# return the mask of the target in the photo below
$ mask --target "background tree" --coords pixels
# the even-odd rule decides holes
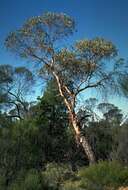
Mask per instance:
[[[98,110],[102,112],[103,114],[103,116],[108,123],[110,123],[115,126],[117,125],[118,126],[120,125],[123,118],[122,110],[121,110],[116,106],[114,104],[106,103],[100,103],[98,106]]]
[[[31,71],[24,67],[18,67],[14,68],[10,65],[0,65],[0,105],[2,110],[7,109],[8,111],[8,117],[23,119],[26,115],[28,111],[28,103],[26,100],[27,96],[31,94],[34,81],[34,77]]]
[[[68,153],[70,148],[71,142],[70,143],[71,140],[69,134],[68,118],[66,108],[62,101],[62,99],[58,94],[58,90],[56,84],[54,80],[50,80],[52,81],[49,81],[45,90],[42,98],[40,98],[37,107],[36,111],[34,115],[35,117],[36,125],[40,127],[40,134],[41,132],[44,140],[44,143],[43,148],[45,152],[45,162],[53,162],[53,161],[58,163],[67,161],[67,157],[66,156]]]
[[[127,150],[128,142],[128,124],[123,124],[123,125],[118,127],[116,131],[114,131],[114,137],[113,150],[111,155],[112,159],[113,159],[117,160],[126,165],[128,165],[128,148]]]
[[[126,72],[125,72],[122,77],[121,77],[119,81],[121,89],[125,97],[128,97],[128,73]]]
[[[6,187],[10,186],[10,185],[16,178],[19,172],[31,169],[32,168],[39,170],[41,167],[43,156],[42,141],[43,139],[41,135],[40,136],[40,131],[38,127],[31,122],[23,121],[21,122],[14,122],[12,126],[10,124],[8,127],[0,128],[0,176],[4,178],[4,183]]]
[[[116,85],[116,77],[117,73],[119,74],[118,68],[119,62],[111,61],[117,54],[116,48],[111,42],[101,38],[97,38],[90,40],[82,40],[75,43],[72,48],[69,47],[65,49],[62,46],[60,40],[72,34],[75,28],[75,24],[73,19],[65,14],[51,13],[48,12],[40,16],[34,17],[30,19],[18,30],[9,34],[7,38],[5,43],[7,48],[14,52],[20,56],[33,61],[41,63],[41,70],[42,74],[48,74],[50,80],[52,76],[56,81],[61,98],[62,97],[68,112],[70,125],[72,127],[77,140],[82,146],[91,164],[95,162],[95,157],[90,145],[89,145],[87,137],[81,133],[76,111],[77,100],[81,92],[86,90],[100,87],[100,89],[106,89],[106,87],[111,86],[113,90]]]

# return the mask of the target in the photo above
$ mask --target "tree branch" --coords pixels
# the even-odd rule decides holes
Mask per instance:
[[[20,98],[10,91],[8,91],[8,93],[16,98],[16,101],[20,103],[23,107],[26,112],[28,112],[27,108],[26,107],[22,101],[21,102]]]
[[[102,85],[102,82],[110,78],[108,77],[110,76],[105,76],[107,77],[103,78],[95,83],[93,84],[89,84],[86,86],[78,90],[77,91],[75,94],[76,96],[81,92],[85,90],[86,89],[91,88],[95,87],[94,88],[98,86]]]
[[[21,121],[23,119],[20,114],[20,110],[18,104],[15,102],[11,101],[7,103],[14,104],[15,105],[18,113],[18,115],[13,116],[13,115],[9,117],[18,117]]]

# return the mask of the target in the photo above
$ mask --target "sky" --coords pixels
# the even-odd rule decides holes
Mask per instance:
[[[28,18],[39,15],[47,11],[60,13],[61,12],[65,13],[71,16],[75,19],[76,23],[77,31],[74,36],[74,40],[91,38],[98,37],[103,37],[113,42],[117,47],[119,51],[119,55],[127,60],[128,60],[128,0],[0,0],[0,64],[10,64],[16,66],[16,65],[27,64],[22,60],[21,62],[20,58],[16,57],[6,50],[4,46],[4,40],[10,31],[14,31],[20,27],[25,21]],[[126,105],[127,100],[119,98],[114,97],[112,101],[127,112],[128,112],[128,109]]]

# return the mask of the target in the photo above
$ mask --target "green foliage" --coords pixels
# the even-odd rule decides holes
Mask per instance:
[[[54,68],[59,72],[59,77],[64,80],[63,81],[69,88],[70,90],[70,86],[71,84],[74,93],[78,90],[82,89],[84,90],[83,86],[85,86],[85,89],[90,88],[101,87],[102,85],[106,85],[106,87],[109,87],[116,84],[116,74],[118,69],[119,72],[119,68],[118,66],[116,71],[115,73],[114,70],[114,66],[116,63],[112,61],[111,64],[111,69],[110,71],[106,69],[107,63],[108,65],[107,59],[112,59],[117,55],[117,51],[115,45],[111,42],[101,38],[95,38],[91,40],[88,40],[90,39],[78,41],[73,47],[74,47],[72,51],[67,48],[68,49],[62,49],[58,52],[55,55],[55,64],[58,65]],[[98,81],[96,82],[93,81]]]
[[[29,18],[26,23],[18,30],[9,34],[6,40],[5,45],[10,49],[15,52],[19,52],[17,53],[22,57],[29,58],[33,56],[33,59],[37,57],[33,55],[40,55],[42,50],[45,55],[49,55],[53,52],[53,48],[52,43],[64,38],[64,37],[68,36],[73,33],[75,26],[75,24],[72,18],[65,14],[63,14],[47,12],[40,16]]]
[[[4,184],[10,185],[18,175],[19,171],[23,170],[28,170],[32,168],[38,169],[42,169],[47,162],[53,162],[51,161],[60,162],[65,162],[68,160],[67,156],[70,150],[71,140],[72,136],[68,133],[67,114],[65,108],[63,104],[61,104],[60,98],[56,94],[56,89],[55,84],[51,81],[48,86],[45,92],[43,97],[40,101],[38,105],[34,108],[33,113],[35,117],[33,119],[33,115],[30,114],[29,120],[12,122],[11,123],[4,119],[4,115],[1,114],[1,119],[0,124],[1,122],[0,135],[0,174],[5,180]]]
[[[34,169],[33,169],[26,171],[25,170],[19,173],[15,180],[14,181],[10,186],[8,189],[9,190],[45,190],[49,189],[50,190],[60,190],[64,181],[68,179],[73,177],[74,174],[73,173],[70,168],[70,167],[67,166],[62,164],[59,165],[55,163],[49,163],[51,164],[47,164],[45,171],[38,171]]]
[[[68,119],[66,110],[64,105],[61,100],[61,96],[58,96],[57,87],[55,81],[53,81],[53,80],[49,82],[42,98],[41,98],[37,107],[37,111],[38,113],[36,117],[36,125],[40,126],[40,134],[41,132],[44,140],[44,144],[43,144],[45,152],[45,157],[48,163],[49,162],[55,161],[57,162],[64,161],[66,153],[67,153],[70,147],[70,138],[68,135]]]
[[[19,175],[16,179],[14,183],[12,183],[10,187],[9,186],[8,190],[42,190],[42,186],[43,186],[42,182],[42,178],[40,172],[39,172],[36,170],[32,169],[28,171],[29,172],[19,174]]]
[[[86,168],[82,168],[78,173],[78,179],[74,184],[73,180],[72,182],[67,182],[66,185],[65,185],[67,190],[75,188],[78,189],[83,190],[81,189],[94,190],[106,190],[110,188],[111,189],[116,190],[118,187],[123,186],[127,186],[128,184],[128,168],[123,167],[118,161],[109,162],[103,161],[105,162],[100,162],[97,164],[90,166]]]
[[[83,190],[85,189],[81,188],[81,181],[77,180],[78,181],[71,180],[73,181],[66,181],[63,187],[62,186],[62,190]]]
[[[2,176],[0,176],[0,189],[3,190],[1,189],[6,189],[6,185],[5,184],[6,178]]]
[[[99,160],[103,160],[111,158],[111,153],[113,149],[114,142],[113,129],[112,125],[109,122],[105,121],[100,121],[98,122],[90,122],[89,124],[89,128],[87,128],[85,129],[86,133],[88,136],[91,144],[95,153],[96,159]]]
[[[6,112],[4,113],[0,112],[0,128],[9,127],[11,127],[13,124],[12,120],[9,118]]]
[[[73,177],[74,174],[73,173],[71,170],[71,169],[68,165],[58,164],[60,165],[53,163],[51,163],[46,166],[46,171],[42,172],[43,177],[45,180],[45,184],[47,184],[51,189],[53,188],[57,189],[61,188],[61,187],[65,180],[66,180]]]
[[[116,133],[113,134],[115,134],[113,147],[112,158],[118,160],[123,163],[123,164],[128,165],[128,148],[127,150],[128,144],[128,125],[126,124],[120,127],[118,127],[118,129]]]
[[[98,55],[98,59],[100,59],[104,57],[107,58],[109,58],[117,55],[117,50],[115,46],[109,41],[104,40],[106,39],[100,38],[96,38],[92,40],[82,40],[76,43],[76,47],[80,53],[85,54],[87,54],[91,56],[94,56],[94,60]]]
[[[107,122],[113,124],[114,126],[114,124],[118,126],[121,122],[123,117],[122,110],[121,110],[116,106],[114,104],[106,103],[100,103],[98,106],[98,110],[102,112],[103,116],[106,120]]]
[[[21,122],[23,123],[18,123],[14,125],[7,128],[1,128],[0,131],[0,175],[5,178],[5,183],[7,186],[14,180],[17,175],[18,172],[22,169],[39,168],[42,163],[43,156],[42,141],[42,136],[40,139],[39,133],[40,133],[38,128],[31,123],[25,122]]]

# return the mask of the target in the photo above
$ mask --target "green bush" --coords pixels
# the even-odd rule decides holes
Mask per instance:
[[[9,186],[8,190],[116,190],[121,186],[127,186],[128,184],[128,168],[123,166],[119,162],[115,161],[110,162],[104,161],[102,161],[92,166],[81,168],[76,175],[71,170],[69,166],[62,164],[51,163],[46,166],[46,170],[41,172],[37,171],[36,169],[32,169],[27,171],[24,170],[20,172],[18,176],[13,183]],[[4,188],[3,184],[4,180],[2,177],[0,181],[1,189],[5,189]]]
[[[5,177],[1,176],[0,177],[0,190],[5,189],[5,181],[6,181]]]
[[[83,190],[83,188],[81,188],[81,181],[78,180],[74,181],[73,181],[69,180],[71,181],[66,181],[66,182],[62,188],[62,190]]]
[[[43,173],[42,171],[42,176],[45,181],[46,186],[48,186],[50,190],[51,189],[58,189],[56,190],[60,189],[65,180],[69,180],[68,179],[73,177],[73,172],[72,172],[70,167],[66,165],[62,164],[50,163],[49,165],[48,163],[46,169]]]
[[[42,190],[43,185],[41,175],[37,170],[33,169],[29,170],[25,175],[25,172],[19,174],[19,175],[15,181],[9,188],[9,190]]]
[[[119,162],[115,161],[111,162],[103,161],[97,164],[90,166],[87,168],[83,168],[79,171],[77,176],[78,178],[78,180],[74,181],[76,182],[70,181],[65,182],[64,188],[62,189],[67,190],[74,190],[72,189],[82,190],[86,189],[87,190],[105,190],[112,189],[114,190],[121,186],[125,186],[128,185],[128,168],[122,166]]]
[[[60,190],[64,181],[74,176],[70,168],[66,165],[62,164],[50,163],[51,164],[47,164],[46,169],[45,171],[40,172],[35,169],[27,170],[29,171],[22,170],[19,174],[18,176],[8,189],[9,190]]]

